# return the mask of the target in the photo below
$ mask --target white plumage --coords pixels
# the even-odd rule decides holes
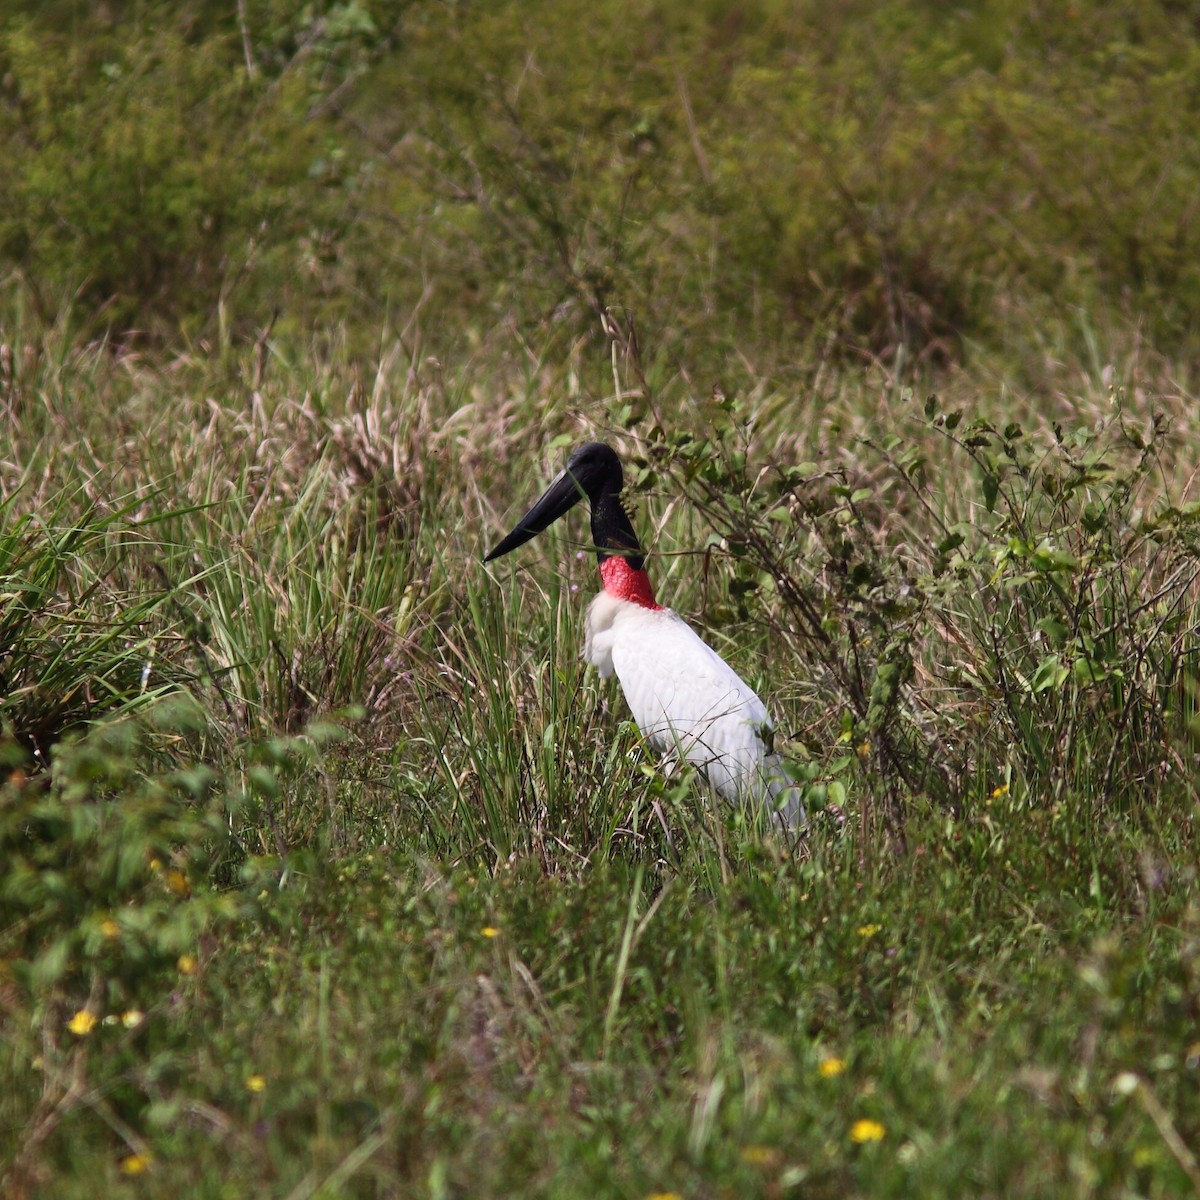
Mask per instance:
[[[636,724],[651,747],[662,754],[680,756],[702,772],[712,787],[728,800],[752,804],[768,798],[784,826],[792,829],[804,819],[794,786],[788,778],[779,757],[770,751],[768,741],[774,726],[763,702],[723,659],[696,634],[677,613],[667,608],[651,609],[601,591],[590,604],[586,622],[584,657],[606,679],[615,673]]]

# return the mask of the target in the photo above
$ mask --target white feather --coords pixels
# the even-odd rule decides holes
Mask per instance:
[[[616,674],[634,719],[650,745],[659,752],[679,754],[704,773],[711,786],[727,799],[754,804],[767,799],[786,829],[803,824],[803,809],[777,755],[769,753],[763,734],[774,727],[764,704],[749,686],[671,609],[652,609],[602,592],[592,601],[587,615],[584,657],[605,677]]]

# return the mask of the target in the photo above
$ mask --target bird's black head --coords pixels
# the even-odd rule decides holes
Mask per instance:
[[[576,449],[569,458],[563,473],[577,484],[578,491],[593,502],[605,494],[619,495],[623,486],[623,468],[618,456],[607,443],[591,442]]]
[[[519,547],[565,514],[580,500],[585,498],[590,502],[592,535],[601,561],[610,554],[625,554],[637,570],[643,565],[639,543],[621,504],[620,496],[623,485],[623,470],[617,454],[606,443],[592,442],[580,447],[572,453],[565,467],[515,527],[483,560],[489,562]]]

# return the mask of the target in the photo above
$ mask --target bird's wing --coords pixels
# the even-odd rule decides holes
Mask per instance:
[[[649,611],[623,613],[613,625],[612,662],[627,701],[640,730],[657,750],[677,752],[704,771],[713,787],[730,799],[742,796],[759,778],[767,753],[761,731],[772,728],[768,712],[758,696],[679,616],[669,610]]]

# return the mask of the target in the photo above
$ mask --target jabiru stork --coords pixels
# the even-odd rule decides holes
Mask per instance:
[[[643,551],[622,501],[623,471],[619,457],[608,445],[594,441],[574,450],[563,470],[505,538],[484,557],[485,564],[516,549],[565,515],[581,498],[589,501],[592,533],[603,589],[591,602],[586,619],[584,657],[606,679],[615,673],[634,718],[647,743],[658,753],[680,756],[699,770],[719,795],[752,808],[765,807],[784,830],[797,830],[805,821],[797,790],[772,747],[773,722],[762,700],[710,646],[675,612],[658,604],[645,567]]]

